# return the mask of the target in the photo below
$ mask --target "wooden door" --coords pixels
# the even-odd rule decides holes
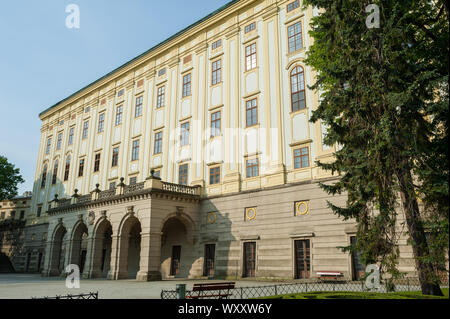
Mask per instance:
[[[306,240],[297,240],[294,242],[295,246],[295,279],[310,278],[310,240],[308,239]]]
[[[181,247],[182,246],[173,246],[172,249],[172,255],[171,264],[170,275],[175,276],[179,274],[180,268]]]
[[[244,243],[244,268],[243,277],[255,277],[256,255],[256,243],[254,242],[248,242]]]
[[[209,244],[205,245],[205,251],[204,270],[204,276],[213,277],[214,275],[214,270],[215,250],[215,244]]]

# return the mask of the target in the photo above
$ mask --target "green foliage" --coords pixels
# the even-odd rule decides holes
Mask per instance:
[[[0,156],[0,200],[11,199],[17,195],[17,184],[25,182],[20,174],[20,170],[13,165],[14,164],[9,163],[6,157]]]
[[[360,251],[362,261],[367,264],[376,262],[380,264],[382,272],[388,272],[393,278],[402,276],[397,269],[399,252],[397,244],[398,236],[395,226],[399,209],[397,195],[400,190],[408,194],[408,205],[415,205],[418,194],[423,198],[427,213],[415,218],[414,222],[426,224],[435,234],[434,248],[421,247],[427,259],[441,262],[448,245],[448,80],[449,54],[448,11],[445,1],[406,0],[402,1],[390,0],[305,0],[305,6],[317,6],[322,13],[312,19],[310,35],[314,38],[314,44],[310,48],[306,62],[318,72],[317,81],[311,88],[320,92],[320,105],[313,113],[312,122],[320,121],[328,128],[323,142],[329,146],[338,145],[334,162],[317,164],[321,167],[341,175],[340,180],[333,184],[320,184],[331,195],[345,193],[348,197],[345,208],[328,203],[333,212],[344,219],[356,219],[358,226],[356,247],[347,247],[348,251]],[[367,29],[365,7],[373,3],[380,7],[380,28]],[[414,183],[400,183],[405,173],[415,177]]]

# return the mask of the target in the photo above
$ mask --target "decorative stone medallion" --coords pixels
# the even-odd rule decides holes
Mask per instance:
[[[212,224],[216,223],[216,212],[209,212],[207,215],[207,220],[208,224]]]
[[[245,217],[247,221],[250,221],[256,219],[256,207],[250,207],[245,209]]]
[[[92,211],[91,210],[88,214],[87,218],[87,222],[89,225],[93,225],[95,220],[95,213]]]
[[[295,203],[295,215],[298,216],[307,215],[309,212],[309,201],[300,201]]]

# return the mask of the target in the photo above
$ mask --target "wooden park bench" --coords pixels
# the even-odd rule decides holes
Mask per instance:
[[[200,283],[194,284],[190,295],[187,295],[186,298],[193,299],[206,298],[215,297],[219,299],[227,298],[233,294],[229,291],[235,288],[235,282],[224,282],[222,283]]]
[[[338,271],[318,271],[316,272],[318,277],[317,278],[321,281],[338,281],[343,279],[343,273]]]

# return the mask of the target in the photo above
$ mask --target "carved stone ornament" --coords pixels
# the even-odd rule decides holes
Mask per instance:
[[[93,225],[95,220],[95,213],[92,211],[91,210],[88,214],[87,218],[87,222],[89,225]]]

